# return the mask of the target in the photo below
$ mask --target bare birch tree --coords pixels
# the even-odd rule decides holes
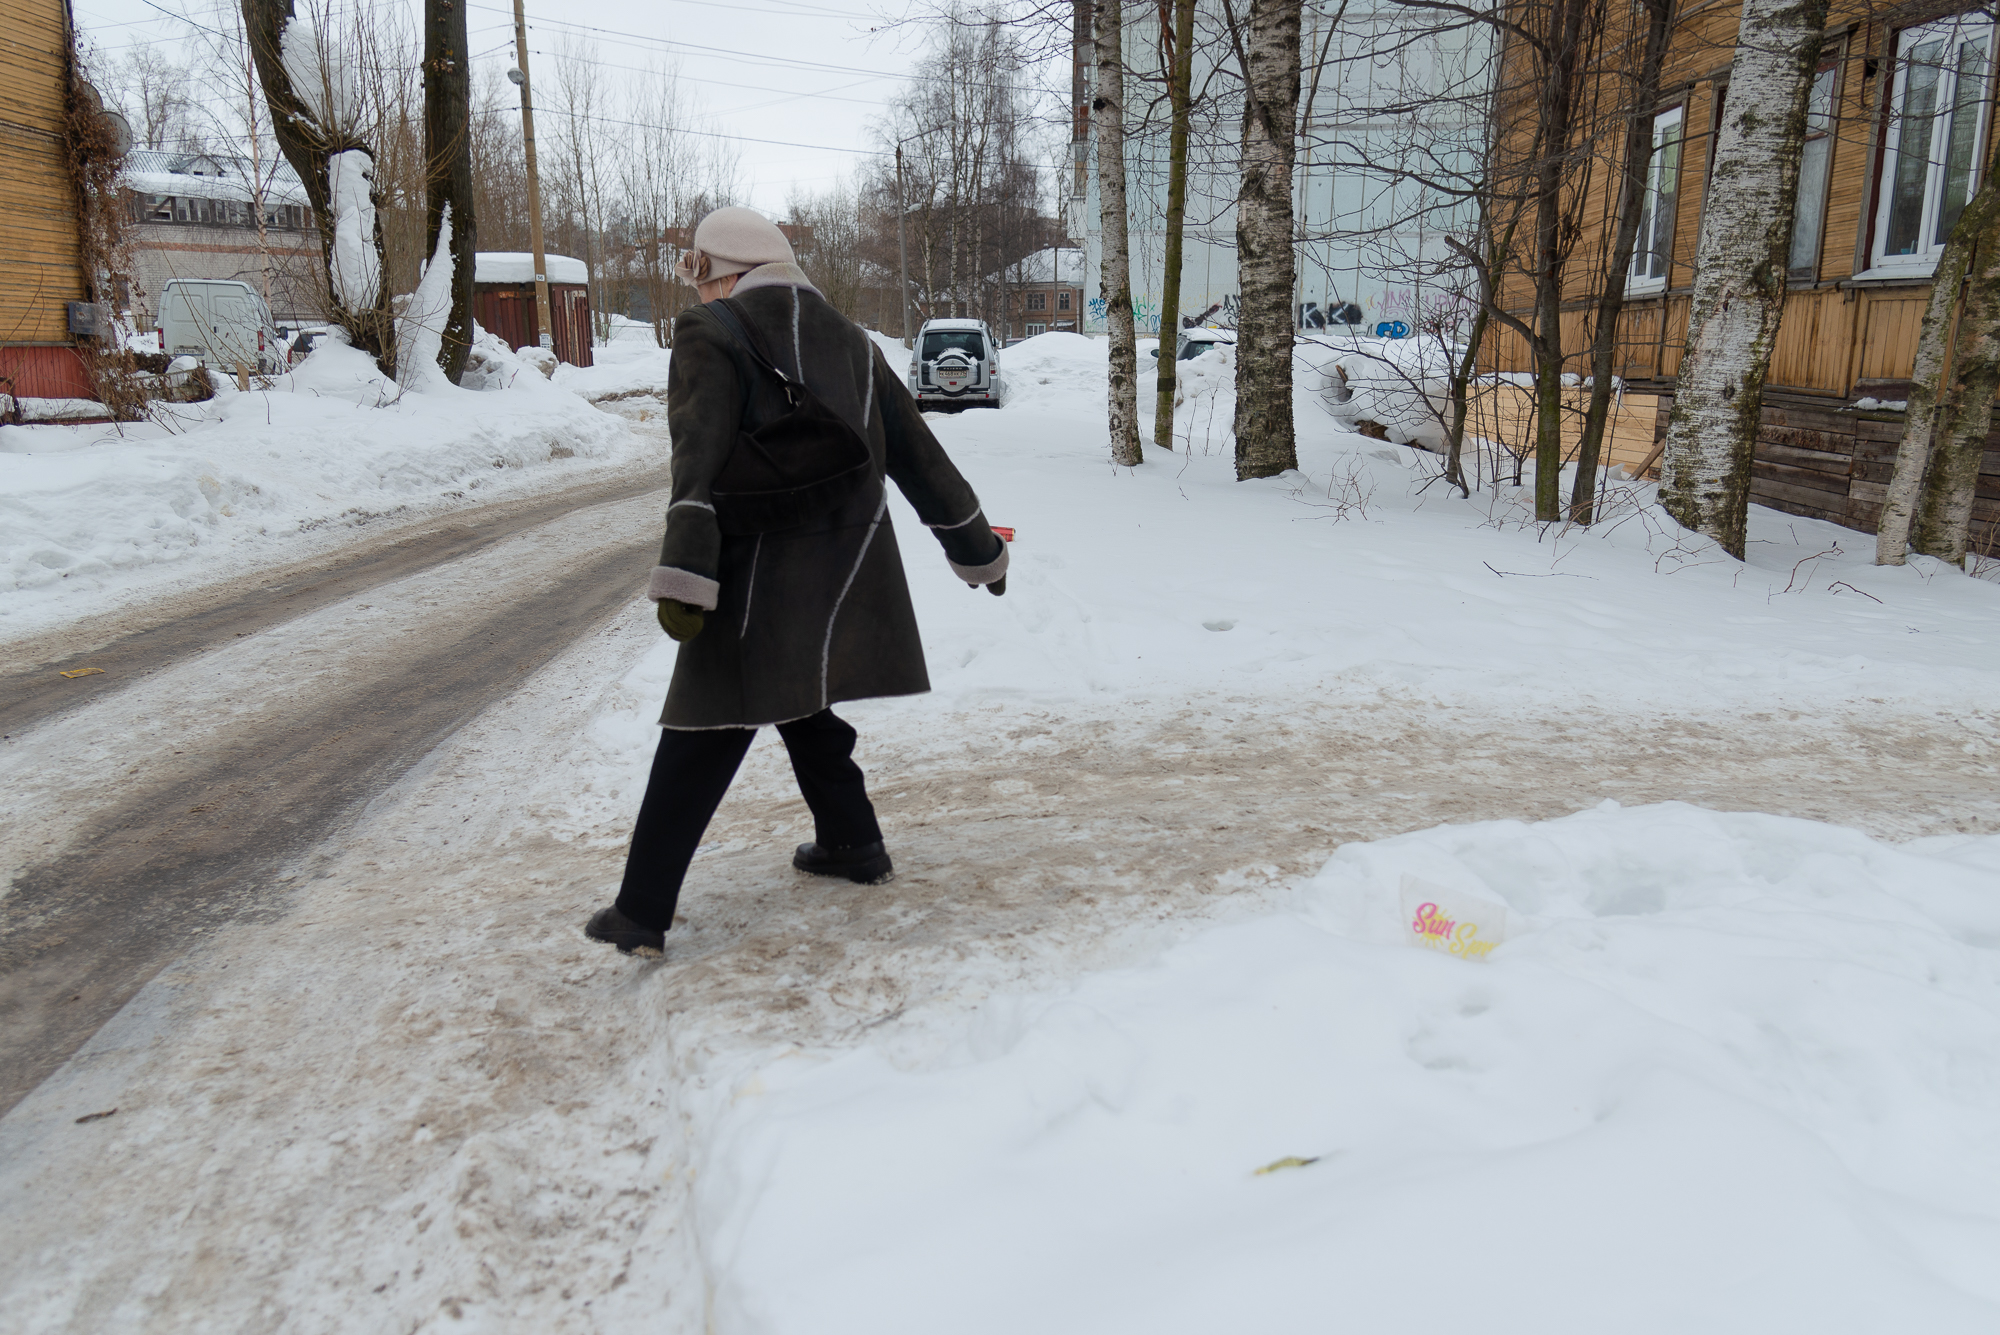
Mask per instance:
[[[1745,553],[1749,489],[1764,386],[1787,290],[1787,268],[1809,94],[1824,35],[1828,0],[1744,0],[1731,79],[1715,148],[1698,240],[1688,333],[1666,437],[1660,498],[1665,509],[1683,526],[1711,537],[1739,560]]]
[[[1992,154],[1979,185],[1956,222],[1937,265],[1916,352],[1903,441],[1899,447],[1878,528],[1875,563],[1902,566],[1908,547],[1957,565],[1964,562],[1981,460],[1991,422],[1993,397],[2000,384],[2000,177],[2000,136],[1995,136]]]
[[[1237,211],[1238,278],[1242,299],[1237,338],[1235,432],[1238,479],[1272,476],[1297,467],[1293,401],[1293,291],[1295,281],[1293,171],[1300,90],[1301,6],[1299,0],[1251,0],[1246,22],[1238,24],[1229,0],[1222,1],[1244,81],[1245,103],[1242,118],[1242,172]]]
[[[1100,271],[1108,341],[1108,411],[1112,461],[1120,466],[1136,466],[1143,458],[1138,428],[1136,334],[1131,292],[1123,121],[1125,89],[1122,43],[1122,0],[1095,0],[1093,11],[1095,78],[1091,107],[1095,127],[1102,247]]]

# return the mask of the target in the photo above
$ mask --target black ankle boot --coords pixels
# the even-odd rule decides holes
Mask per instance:
[[[589,921],[584,930],[590,939],[615,945],[621,954],[636,954],[646,957],[660,957],[664,950],[664,931],[648,929],[626,917],[613,906],[599,910]]]
[[[796,849],[793,861],[794,868],[816,875],[841,877],[860,884],[869,885],[885,883],[893,878],[893,864],[881,840],[869,844],[845,849],[826,849],[816,843],[801,844]]]

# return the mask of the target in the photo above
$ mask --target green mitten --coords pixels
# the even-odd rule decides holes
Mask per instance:
[[[657,600],[657,617],[662,628],[668,636],[678,643],[686,643],[696,637],[704,629],[705,615],[701,609],[677,600],[668,598]]]

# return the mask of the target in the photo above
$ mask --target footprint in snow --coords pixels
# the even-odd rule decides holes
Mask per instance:
[[[1222,632],[1230,630],[1237,624],[1234,620],[1223,619],[1206,621],[1202,623],[1206,629],[1216,632]]]

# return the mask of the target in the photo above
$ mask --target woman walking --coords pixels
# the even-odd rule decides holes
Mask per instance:
[[[676,318],[668,390],[672,488],[661,555],[649,587],[663,629],[681,645],[661,721],[663,729],[616,903],[591,917],[585,933],[626,953],[659,954],[694,850],[762,724],[777,726],[815,825],[815,839],[797,848],[793,862],[802,871],[871,884],[889,879],[893,867],[852,752],[857,735],[830,707],[844,701],[929,690],[921,643],[887,506],[886,478],[895,482],[966,584],[1004,594],[1008,553],[983,516],[977,498],[928,429],[906,387],[862,330],[831,307],[797,266],[789,243],[774,224],[747,208],[724,208],[705,216],[675,271],[703,302]]]

